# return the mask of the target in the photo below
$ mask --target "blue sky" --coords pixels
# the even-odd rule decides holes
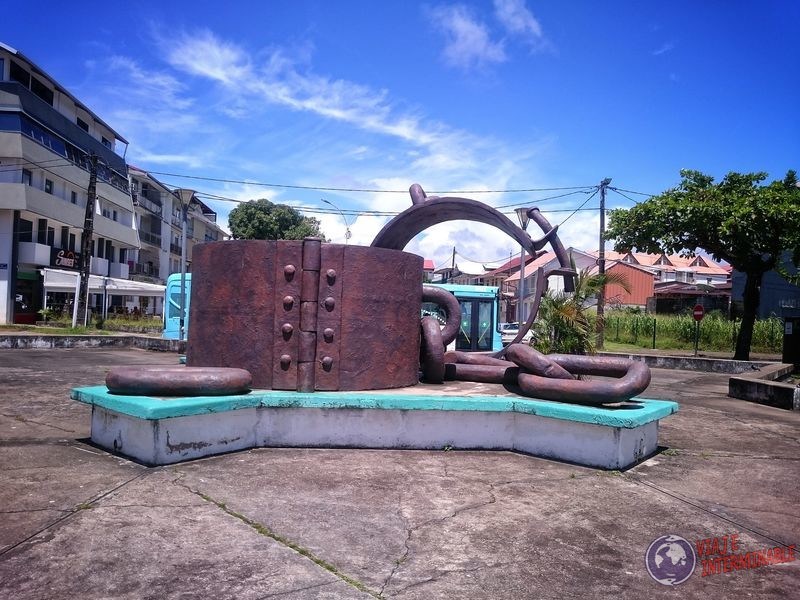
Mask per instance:
[[[427,190],[504,190],[593,186],[606,176],[620,189],[654,194],[678,184],[680,168],[698,169],[719,178],[729,171],[766,171],[774,179],[799,166],[800,136],[797,30],[800,1],[625,2],[486,0],[479,2],[336,1],[142,2],[18,3],[0,31],[0,40],[25,54],[95,111],[130,142],[126,158],[171,186],[196,188],[217,211],[223,224],[234,203],[212,199],[217,196],[239,200],[264,198],[313,211],[332,242],[344,242],[345,222],[322,198],[346,212],[354,243],[368,244],[389,217],[371,212],[397,213],[411,204],[406,189],[416,181]],[[598,201],[583,190],[464,194],[510,211],[517,206],[539,205],[553,224],[565,221],[559,232],[564,243],[584,249],[597,248],[598,210]],[[516,253],[514,243],[495,230],[466,222],[438,225],[414,239],[408,249],[444,265],[456,246],[459,266],[503,260]],[[329,188],[378,190],[366,193],[260,186],[211,179]],[[628,207],[645,196],[608,192],[608,207]]]

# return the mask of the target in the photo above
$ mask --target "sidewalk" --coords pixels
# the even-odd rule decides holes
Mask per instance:
[[[738,533],[738,552],[751,552],[800,542],[800,414],[726,398],[728,375],[656,369],[645,397],[679,401],[681,411],[663,421],[659,440],[666,450],[624,473],[604,472],[508,452],[255,449],[166,467],[148,468],[88,445],[90,408],[68,399],[69,388],[102,383],[106,369],[119,364],[177,365],[178,355],[132,348],[0,350],[0,598],[220,598],[401,598],[405,599],[536,598],[791,597],[800,586],[800,561],[703,576],[703,565],[676,590],[655,582],[645,569],[644,555],[652,540],[672,533],[694,542]]]

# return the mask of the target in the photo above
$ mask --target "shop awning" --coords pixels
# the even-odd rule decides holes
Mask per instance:
[[[148,296],[163,297],[166,286],[123,279],[90,275],[89,280],[89,293],[105,293],[109,295]],[[52,292],[63,292],[74,293],[79,280],[79,272],[45,268],[41,270],[44,278],[43,286],[45,293]]]

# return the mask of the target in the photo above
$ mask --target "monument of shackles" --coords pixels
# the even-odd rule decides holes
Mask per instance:
[[[678,410],[676,403],[635,398],[649,386],[651,372],[643,362],[613,357],[541,354],[520,341],[535,319],[545,286],[538,286],[530,315],[514,342],[496,354],[446,352],[460,330],[460,304],[448,291],[422,283],[422,257],[402,251],[414,236],[436,224],[457,219],[486,223],[504,232],[535,257],[549,243],[560,265],[551,272],[538,271],[537,282],[552,276],[564,277],[565,291],[574,291],[574,272],[556,230],[535,207],[526,214],[543,230],[542,238],[534,239],[499,211],[473,199],[427,196],[417,183],[409,188],[413,205],[386,224],[369,247],[324,243],[315,237],[299,241],[238,240],[201,244],[194,251],[186,367],[117,367],[108,373],[105,386],[74,389],[72,398],[92,405],[92,441],[105,448],[154,466],[252,447],[321,447],[506,449],[608,469],[626,468],[657,451],[658,420]],[[447,316],[443,326],[433,317],[420,317],[423,302],[436,302]]]

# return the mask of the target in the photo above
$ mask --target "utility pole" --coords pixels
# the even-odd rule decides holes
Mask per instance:
[[[80,314],[80,321],[83,326],[87,326],[88,296],[91,256],[91,241],[93,234],[93,230],[96,196],[97,169],[98,157],[92,152],[89,157],[89,171],[90,175],[87,193],[87,199],[84,224],[81,240],[80,269],[80,282],[78,295],[74,303],[72,326],[75,327]]]
[[[596,347],[600,351],[604,346],[604,315],[605,293],[605,284],[603,280],[605,277],[605,241],[604,237],[605,229],[605,201],[607,188],[611,181],[611,178],[605,178],[599,183],[600,199],[600,222],[599,243],[598,266],[598,273],[601,278],[601,284],[597,299],[597,321],[596,325],[597,339]]]

